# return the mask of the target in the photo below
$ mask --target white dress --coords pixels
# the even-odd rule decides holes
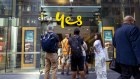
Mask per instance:
[[[95,47],[96,51],[94,51],[95,53],[95,69],[97,77],[96,79],[107,79],[106,65],[105,53],[104,52],[103,48],[101,44],[101,41],[100,40],[96,40],[93,45]]]

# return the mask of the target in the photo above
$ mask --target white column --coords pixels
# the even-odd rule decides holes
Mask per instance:
[[[16,0],[13,0],[12,5],[12,12],[11,25],[11,50],[9,54],[7,55],[10,55],[10,63],[9,61],[10,65],[10,68],[13,69],[12,72],[16,66],[16,54],[14,53],[17,53],[17,39],[18,35],[17,37],[18,29],[19,28],[15,26],[17,26],[17,19],[15,18],[16,10]]]
[[[18,37],[17,39],[18,35],[18,27],[12,26],[11,29],[11,46],[10,59],[10,68],[14,69],[16,66],[16,54],[14,53],[17,53],[17,41]]]

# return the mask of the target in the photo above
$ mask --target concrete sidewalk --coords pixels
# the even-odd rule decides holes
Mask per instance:
[[[44,73],[40,75],[40,73],[33,74],[29,73],[31,74],[27,73],[29,74],[24,73],[26,74],[4,74],[0,75],[0,79],[43,79],[44,75]],[[108,79],[117,79],[119,75],[118,73],[112,71],[108,71],[108,77],[107,75]],[[61,75],[59,71],[57,74],[57,79],[71,79],[71,75]],[[87,79],[96,79],[96,75],[95,72],[89,72],[88,76],[87,74]],[[50,77],[50,79],[51,79],[51,78]]]
[[[44,73],[36,72],[25,72],[27,73],[23,72],[25,73],[16,73],[12,74],[14,73],[2,74],[0,75],[0,79],[44,79]],[[121,75],[113,71],[110,70],[107,72],[108,76],[107,74],[107,79],[116,79]],[[57,75],[57,79],[71,79],[71,75],[68,75],[64,74],[66,75],[61,75],[61,72],[58,72]],[[95,71],[90,71],[88,75],[87,74],[87,79],[96,79],[96,76]],[[133,79],[135,78],[130,78]]]

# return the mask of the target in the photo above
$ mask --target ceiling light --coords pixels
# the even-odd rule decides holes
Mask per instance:
[[[1,38],[0,36],[0,40],[3,40],[2,36]]]
[[[74,1],[72,0],[68,0],[72,3]]]
[[[60,4],[66,4],[66,0],[58,0],[56,1]]]

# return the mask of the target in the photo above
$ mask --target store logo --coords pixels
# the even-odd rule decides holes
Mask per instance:
[[[38,20],[43,21],[52,21],[52,17],[46,16],[44,12],[41,12],[41,14],[39,18],[38,16]]]
[[[56,15],[56,21],[60,21],[61,23],[61,28],[64,28],[64,23],[69,24],[67,25],[72,25],[77,24],[77,26],[81,26],[83,24],[82,20],[82,16],[78,15],[77,17],[77,21],[72,22],[71,20],[72,20],[70,16],[67,16],[65,19],[65,15],[62,13],[61,17],[60,14],[60,12],[57,12]]]
[[[62,28],[66,27],[64,25],[65,23],[69,25],[73,25],[76,24],[77,26],[81,26],[83,24],[82,20],[82,16],[79,15],[76,17],[77,21],[72,21],[72,18],[69,16],[65,17],[65,14],[64,13],[60,14],[60,12],[57,12],[56,15],[56,21],[60,22],[61,24],[61,28]],[[43,12],[42,12],[40,17],[38,17],[38,20],[43,21],[53,21],[53,18],[48,16],[45,16]]]

